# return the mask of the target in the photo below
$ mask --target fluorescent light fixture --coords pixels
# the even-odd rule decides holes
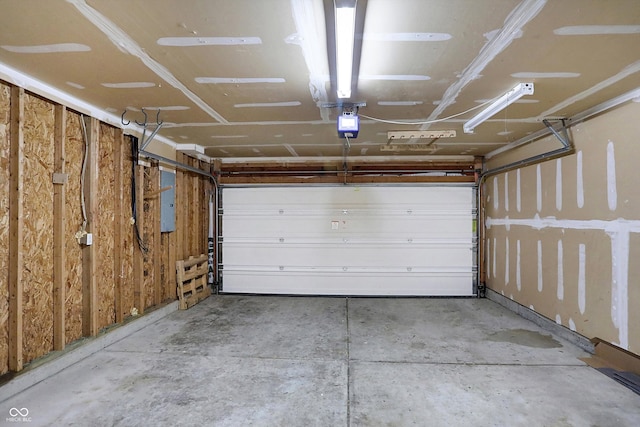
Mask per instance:
[[[337,7],[335,12],[336,14],[335,36],[336,44],[336,62],[337,84],[337,94],[338,98],[350,98],[351,92],[354,41],[355,35],[355,7]]]
[[[512,89],[493,102],[485,109],[465,123],[463,126],[464,133],[473,133],[474,128],[499,112],[525,95],[532,95],[534,92],[534,83],[520,83]]]

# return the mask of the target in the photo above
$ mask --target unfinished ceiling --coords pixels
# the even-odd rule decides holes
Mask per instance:
[[[343,139],[337,138],[335,96],[332,48],[328,49],[326,17],[333,8],[332,0],[189,0],[4,0],[0,2],[0,60],[3,76],[18,71],[109,113],[119,120],[125,110],[125,121],[143,120],[142,109],[148,110],[150,120],[155,123],[157,111],[164,124],[158,135],[167,142],[201,145],[212,158],[318,158],[343,156]],[[358,77],[348,102],[361,103],[359,136],[351,141],[349,155],[354,157],[443,155],[480,156],[544,128],[542,118],[569,117],[640,87],[640,2],[636,0],[401,0],[358,0],[358,11],[364,19]],[[488,100],[498,97],[520,82],[534,82],[535,91],[477,127],[474,134],[463,134],[462,125]],[[389,140],[389,131],[455,130],[454,138]]]

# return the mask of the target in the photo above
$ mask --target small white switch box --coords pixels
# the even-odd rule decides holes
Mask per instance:
[[[338,230],[339,228],[339,222],[337,221],[332,221],[331,224],[331,229],[334,230]]]
[[[93,242],[92,241],[92,233],[88,233],[86,234],[80,238],[80,244],[87,246],[91,246]]]

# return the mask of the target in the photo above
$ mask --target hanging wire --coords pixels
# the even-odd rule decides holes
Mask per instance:
[[[406,125],[419,125],[432,124],[446,121],[460,116],[468,113],[475,110],[483,107],[493,102],[496,98],[487,101],[483,103],[464,111],[444,118],[427,121],[414,122],[402,121],[387,120],[373,117],[369,116],[359,113],[359,116],[375,121],[385,123],[391,124]]]
[[[131,197],[132,215],[135,234],[139,247],[142,253],[147,254],[149,251],[149,247],[143,240],[139,230],[137,218],[136,195],[137,180],[136,175],[136,166],[138,163],[139,156],[138,143],[138,138],[131,136],[132,169],[131,182]]]
[[[86,208],[85,201],[85,189],[84,185],[86,172],[86,168],[88,152],[88,138],[84,114],[79,115],[80,120],[81,128],[83,132],[84,146],[84,150],[81,173],[80,180],[80,186],[81,192],[80,192],[82,216],[83,220],[80,231],[80,234],[85,234],[87,222]]]

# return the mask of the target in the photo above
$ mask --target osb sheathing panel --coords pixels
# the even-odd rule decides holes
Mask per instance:
[[[153,263],[154,255],[154,251],[160,250],[159,241],[157,245],[154,238],[154,209],[156,209],[156,197],[145,198],[143,205],[144,209],[143,230],[142,230],[144,242],[149,250],[144,255],[144,280],[145,308],[150,307],[154,305],[154,295],[155,289],[154,284],[155,272]],[[159,184],[152,181],[150,176],[151,172],[151,168],[145,168],[144,179],[144,195],[157,191]]]
[[[9,182],[10,178],[9,169],[10,137],[10,87],[0,83],[0,271],[2,274],[0,277],[0,376],[8,371],[8,312],[9,308],[8,299],[8,278],[6,272],[8,271],[9,225]]]
[[[23,340],[24,361],[28,362],[49,352],[53,347],[53,220],[53,185],[52,181],[54,144],[54,105],[28,94],[25,97],[25,108],[24,139],[25,143],[23,229],[24,266],[23,275]]]
[[[490,288],[589,338],[598,337],[640,354],[640,298],[639,267],[635,265],[640,251],[640,200],[637,196],[637,184],[640,180],[640,170],[635,164],[640,155],[640,122],[636,119],[640,113],[640,103],[631,103],[572,128],[571,133],[576,149],[576,154],[489,178],[484,187],[484,202],[487,218],[487,244],[486,248],[487,284]],[[558,142],[548,139],[503,157],[503,162],[526,156],[544,146],[557,148]]]
[[[101,122],[98,153],[98,186],[100,190],[98,196],[98,204],[99,208],[96,234],[94,243],[97,257],[96,277],[98,297],[98,327],[103,328],[115,322],[114,289],[115,284],[114,269],[114,204],[115,198],[114,177],[113,145],[115,141],[115,128],[102,123]]]
[[[66,284],[65,316],[66,344],[79,339],[82,335],[82,248],[74,236],[76,232],[80,230],[82,224],[81,193],[80,181],[84,151],[84,141],[80,121],[80,115],[68,110],[66,124],[65,171],[68,175],[68,180],[65,186],[66,197],[65,216],[65,262]]]
[[[122,255],[121,259],[122,265],[122,298],[123,318],[129,316],[134,305],[133,261],[134,245],[134,228],[130,221],[132,217],[131,188],[132,173],[131,142],[129,138],[125,136],[124,140],[123,155],[123,207],[121,214],[123,218],[122,249]]]

